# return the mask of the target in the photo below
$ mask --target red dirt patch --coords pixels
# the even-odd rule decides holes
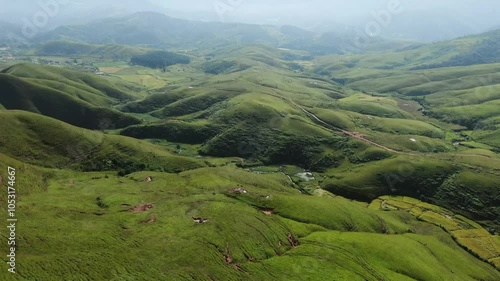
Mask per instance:
[[[139,206],[138,206],[131,209],[128,211],[135,213],[145,212],[148,211],[153,208],[153,205],[151,204],[147,204]]]
[[[229,245],[227,242],[225,250],[223,254],[224,258],[226,263],[229,264],[233,263],[233,259],[230,252]]]
[[[290,244],[293,248],[297,247],[299,244],[298,240],[296,239],[292,233],[288,233],[288,234],[287,238]]]
[[[259,210],[266,215],[273,215],[274,213],[274,209],[266,208],[263,208],[259,209]]]
[[[235,188],[231,190],[232,193],[239,194],[247,194],[248,192],[248,191],[242,188]]]

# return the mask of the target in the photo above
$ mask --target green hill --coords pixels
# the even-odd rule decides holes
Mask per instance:
[[[23,162],[46,167],[73,169],[87,171],[114,171],[118,170],[128,172],[143,170],[159,170],[173,172],[202,167],[204,165],[195,160],[185,158],[173,155],[167,150],[142,141],[119,136],[110,135],[71,126],[62,122],[46,117],[22,111],[0,111],[1,120],[0,127],[4,133],[0,142],[0,152]]]
[[[140,121],[136,118],[108,108],[95,106],[85,101],[79,100],[64,92],[60,91],[44,86],[8,75],[0,74],[0,83],[1,87],[0,94],[0,103],[7,109],[12,109],[23,110],[41,114],[60,120],[79,127],[91,129],[100,129],[121,128],[140,123]]]
[[[210,52],[213,61],[232,61],[249,66],[241,71],[226,71],[216,75],[199,75],[207,63],[194,60],[187,73],[171,71],[167,77],[187,76],[185,87],[169,86],[142,100],[127,104],[122,110],[152,115],[160,120],[123,129],[120,134],[142,139],[157,139],[193,145],[199,154],[217,157],[241,157],[248,160],[242,166],[293,164],[321,173],[323,178],[314,183],[300,182],[309,193],[318,186],[347,197],[368,201],[387,194],[405,195],[423,199],[449,208],[494,228],[498,223],[494,200],[490,200],[493,193],[476,192],[455,179],[473,170],[484,172],[484,179],[476,183],[477,190],[492,190],[488,180],[498,181],[498,174],[494,167],[500,163],[494,152],[485,156],[473,154],[451,158],[448,153],[461,153],[461,148],[452,144],[462,138],[455,128],[421,113],[428,108],[402,94],[392,96],[392,92],[372,94],[356,91],[325,78],[312,75],[307,70],[296,72],[288,67],[282,55],[292,52],[253,45],[241,48],[231,47]],[[427,75],[446,80],[451,75],[463,75],[467,69],[456,69],[452,71],[434,70]],[[477,131],[469,137],[489,144],[495,144],[494,135]],[[347,130],[361,136],[365,141],[348,138],[340,130]],[[325,123],[319,122],[303,110],[307,110]],[[485,72],[494,70],[494,65],[489,68],[476,68]],[[410,176],[404,170],[409,164],[412,169]],[[443,90],[453,84],[439,85]],[[391,83],[405,83],[394,78]],[[375,148],[373,142],[385,146]],[[495,119],[491,119],[490,127],[495,125]],[[469,200],[482,203],[471,204]]]
[[[17,275],[2,271],[0,277],[7,280],[57,280],[76,278],[98,280],[130,279],[153,280],[205,280],[324,280],[333,276],[334,280],[450,280],[498,280],[500,273],[491,266],[477,259],[454,242],[448,233],[431,223],[420,221],[406,211],[379,210],[339,197],[326,196],[320,197],[302,195],[292,188],[286,177],[280,174],[261,175],[229,167],[197,169],[176,174],[149,172],[134,173],[123,179],[107,173],[78,173],[66,171],[52,171],[42,184],[43,188],[24,195],[19,205],[18,220],[23,222],[16,231],[24,234],[17,241]],[[247,190],[246,194],[239,195],[232,190],[238,185]],[[27,171],[19,169],[19,176],[28,172],[36,177],[35,168]],[[192,217],[206,218],[206,223],[196,224]],[[143,182],[146,176],[152,176],[153,182]],[[3,157],[0,166],[4,169],[5,161]],[[141,208],[147,205],[153,208]]]
[[[422,107],[422,112],[428,116],[450,123],[460,125],[462,129],[455,129],[461,133],[454,140],[466,142],[472,140],[482,142],[490,146],[496,151],[500,149],[497,143],[487,136],[497,135],[498,128],[495,121],[499,117],[498,104],[500,97],[498,90],[500,79],[498,73],[500,61],[494,45],[500,42],[498,30],[488,33],[397,51],[391,51],[380,54],[375,53],[351,56],[329,57],[317,58],[315,72],[340,82],[347,86],[373,95],[390,96],[397,96],[407,100],[411,99],[418,102]]]
[[[122,130],[121,134],[144,139],[165,139],[172,142],[203,144],[200,154],[221,157],[229,157],[234,156],[248,158],[270,164],[298,164],[310,167],[324,156],[322,148],[329,149],[345,147],[345,138],[332,138],[328,131],[319,127],[305,117],[301,115],[300,111],[279,98],[261,93],[246,93],[231,87],[231,83],[225,83],[193,89],[188,93],[183,89],[174,90],[164,94],[153,95],[136,105],[128,104],[125,109],[144,108],[141,112],[150,111],[151,115],[168,121],[159,121],[152,124],[135,126]],[[260,91],[264,87],[249,83],[248,86]],[[162,103],[165,104],[161,109],[157,109]],[[289,153],[292,148],[297,154]],[[180,98],[181,93],[185,94],[184,98]]]
[[[94,45],[81,42],[65,41],[61,40],[59,41],[52,41],[45,43],[36,50],[36,54],[42,56],[86,56],[97,57],[105,59],[128,59],[134,56],[146,53],[150,49],[121,45]]]
[[[1,73],[12,75],[20,78],[31,79],[27,81],[34,81],[40,84],[54,82],[60,82],[56,87],[66,86],[59,84],[64,84],[92,94],[104,97],[108,99],[108,103],[124,102],[134,100],[136,95],[135,92],[142,87],[119,81],[114,81],[100,77],[96,75],[74,71],[59,67],[44,66],[32,64],[18,64],[5,69]],[[77,92],[72,96],[84,96],[88,93]],[[94,97],[85,100],[93,103]],[[73,91],[66,91],[71,95]]]
[[[10,67],[0,73],[0,103],[6,109],[24,110],[52,117],[73,125],[90,129],[102,129],[121,128],[140,123],[140,120],[130,115],[125,114],[110,108],[111,104],[124,100],[129,100],[133,98],[131,94],[123,91],[118,87],[106,80],[86,74],[56,68],[22,64]]]
[[[129,64],[129,60],[108,60],[84,54],[85,60],[109,71],[110,77],[85,74],[60,68],[23,64],[7,68],[0,76],[0,140],[0,185],[9,184],[4,175],[9,165],[18,168],[19,190],[18,266],[18,280],[296,280],[499,280],[500,254],[498,192],[500,159],[498,153],[498,63],[427,69],[414,69],[424,63],[442,63],[471,49],[478,41],[470,38],[392,51],[313,57],[317,50],[302,51],[279,48],[290,42],[307,50],[307,39],[334,48],[335,33],[320,38],[300,29],[235,24],[186,22],[149,12],[122,18],[106,19],[102,24],[60,28],[42,36],[68,36],[102,45],[111,39],[132,44],[179,48],[192,61],[188,64],[174,64],[158,69]],[[379,49],[388,42],[374,40]]]
[[[488,33],[468,37],[460,40],[466,41],[464,40],[476,41],[476,43],[469,49],[462,53],[452,57],[449,60],[442,63],[434,64],[429,64],[417,67],[415,69],[437,68],[442,67],[463,66],[482,64],[500,63],[500,52],[498,51],[500,46],[500,30],[496,30]]]

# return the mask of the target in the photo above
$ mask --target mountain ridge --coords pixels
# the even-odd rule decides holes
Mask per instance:
[[[86,25],[64,26],[40,35],[35,38],[35,42],[70,39],[95,44],[117,44],[149,46],[155,48],[176,48],[201,47],[205,48],[218,47],[229,44],[240,44],[259,43],[277,47],[306,50],[318,54],[330,53],[359,52],[359,46],[356,46],[356,34],[347,33],[343,34],[335,32],[317,34],[300,28],[287,25],[279,27],[270,25],[264,25],[237,23],[207,22],[192,21],[174,18],[158,12],[139,12],[128,16],[103,19]],[[372,38],[363,48],[367,50],[380,49],[379,43],[386,41],[380,38]],[[97,35],[93,30],[101,30]],[[390,45],[385,43],[385,47]]]

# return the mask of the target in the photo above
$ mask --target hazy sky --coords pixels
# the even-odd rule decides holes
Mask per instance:
[[[266,18],[282,18],[302,20],[303,18],[311,20],[317,18],[335,18],[341,21],[348,21],[358,17],[364,17],[368,15],[373,11],[386,10],[391,2],[398,2],[409,11],[416,10],[432,10],[441,12],[448,15],[451,13],[461,12],[473,16],[479,16],[485,14],[489,14],[494,18],[498,17],[498,13],[500,5],[500,1],[494,0],[355,0],[247,0],[188,0],[178,1],[148,0],[152,3],[173,9],[185,11],[202,11],[216,13],[216,6],[221,7],[227,7],[226,17],[230,20],[241,18],[252,21],[252,17],[259,21],[266,20]]]
[[[326,31],[346,25],[355,25],[362,29],[368,28],[377,31],[373,21],[379,20],[380,35],[384,36],[433,40],[456,37],[462,35],[480,32],[500,26],[500,1],[496,0],[332,0],[189,0],[176,1],[154,0],[0,0],[0,19],[22,24],[24,18],[31,20],[36,13],[44,10],[38,2],[46,3],[57,1],[61,4],[57,13],[50,17],[46,28],[53,28],[58,25],[80,23],[100,17],[119,15],[140,11],[156,11],[166,13],[170,16],[195,20],[235,22],[282,25],[295,25],[315,31]],[[389,12],[390,18],[386,18]]]

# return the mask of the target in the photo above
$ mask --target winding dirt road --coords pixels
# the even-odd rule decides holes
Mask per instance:
[[[298,108],[314,121],[318,123],[324,127],[334,131],[340,134],[345,135],[363,142],[380,148],[390,152],[402,155],[415,156],[420,156],[418,157],[427,156],[436,156],[428,153],[414,153],[399,151],[367,139],[361,134],[353,132],[347,131],[343,129],[336,127],[328,123],[321,119],[313,113],[309,111],[289,98],[287,98],[273,91],[273,94],[268,94],[274,97],[281,99],[290,103],[295,107]],[[449,156],[470,157],[477,157],[489,159],[495,159],[495,158],[477,154],[452,154]],[[493,169],[498,171],[499,169]]]
[[[400,154],[413,155],[417,156],[417,154],[412,154],[400,151],[395,150],[367,139],[362,135],[358,133],[350,132],[340,128],[334,126],[324,121],[311,112],[306,109],[302,106],[294,102],[292,99],[286,98],[274,92],[275,93],[270,95],[281,99],[291,103],[294,106],[298,108],[302,111],[312,119],[318,123],[320,123],[322,126],[339,133],[361,141],[374,146],[378,147],[387,151]]]

